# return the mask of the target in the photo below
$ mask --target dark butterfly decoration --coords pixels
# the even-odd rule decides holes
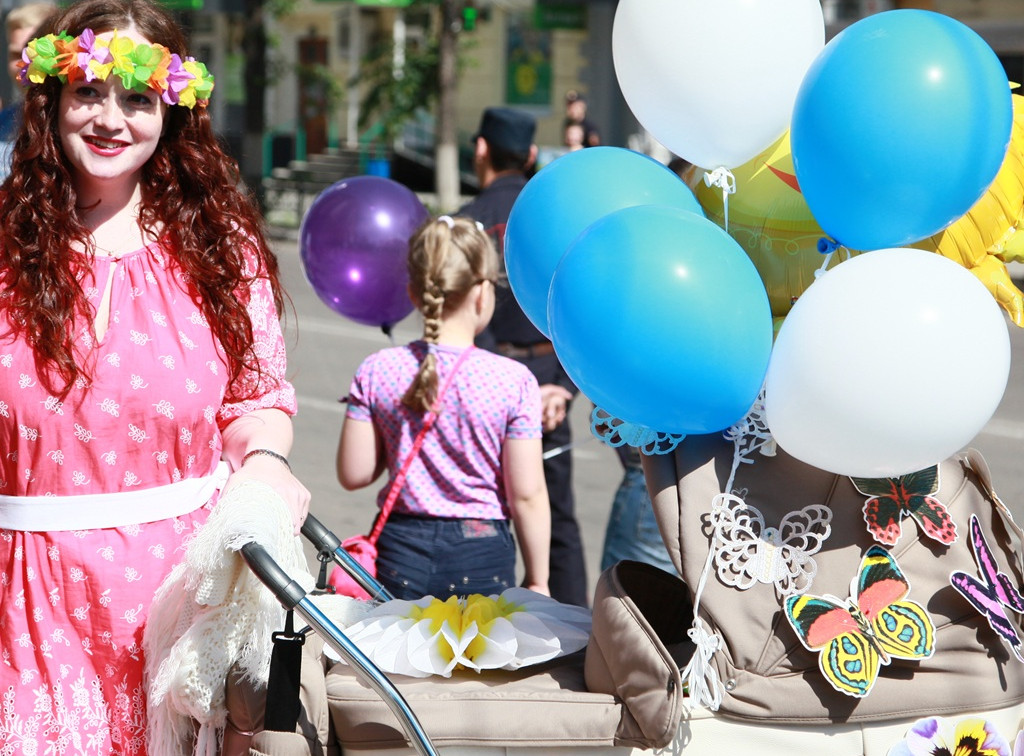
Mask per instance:
[[[1014,655],[1024,663],[1021,647],[1021,638],[1006,612],[1006,607],[1017,613],[1024,613],[1024,598],[1013,584],[1011,578],[999,570],[976,515],[972,515],[970,521],[971,543],[975,559],[980,571],[982,580],[961,571],[951,573],[950,581],[954,588],[966,598],[987,620],[994,631],[1009,644]]]
[[[863,513],[869,532],[877,541],[891,546],[895,544],[902,534],[902,519],[912,517],[927,536],[948,546],[957,540],[957,528],[944,505],[932,495],[939,489],[939,469],[937,465],[926,469],[895,478],[883,478],[877,479],[850,477],[853,484],[859,492],[869,497],[865,503]]]

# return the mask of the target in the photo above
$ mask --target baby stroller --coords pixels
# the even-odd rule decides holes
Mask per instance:
[[[295,750],[273,750],[274,754],[304,753],[304,742],[287,736],[299,719],[309,724],[321,715],[308,710],[327,705],[332,730],[322,752],[371,753],[375,756],[450,753],[468,756],[552,753],[568,756],[598,753],[616,756],[642,752],[645,747],[668,745],[675,733],[682,706],[682,686],[678,670],[690,647],[684,632],[689,601],[678,578],[638,562],[620,572],[636,591],[653,599],[650,607],[638,607],[620,586],[617,596],[607,595],[607,602],[618,604],[611,626],[594,628],[599,637],[643,638],[647,658],[638,652],[623,690],[615,688],[621,670],[613,658],[609,664],[598,646],[540,665],[512,671],[455,672],[451,678],[387,678],[317,606],[315,601],[256,542],[241,548],[246,562],[286,609],[298,615],[345,663],[328,667],[320,690],[315,679],[319,665],[307,653],[300,673],[293,657],[289,672],[284,665],[272,665],[262,741],[298,744]],[[322,562],[329,558],[346,570],[374,599],[389,599],[386,590],[342,549],[339,539],[310,515],[301,532],[316,547]],[[598,588],[598,597],[615,592],[615,588]],[[315,690],[300,690],[298,677]],[[281,675],[292,680],[282,687]],[[667,600],[674,589],[676,602]],[[288,708],[293,715],[279,717]]]
[[[812,468],[780,451],[744,467],[733,489],[734,443],[720,437],[694,437],[669,454],[643,460],[659,528],[682,578],[643,564],[622,561],[602,574],[595,591],[592,630],[586,650],[536,667],[434,678],[388,680],[351,649],[339,652],[350,664],[331,666],[322,677],[322,694],[332,726],[332,748],[375,756],[440,752],[471,756],[597,753],[638,754],[670,747],[668,752],[704,756],[733,751],[764,753],[823,752],[845,756],[881,756],[916,753],[907,743],[957,752],[955,738],[987,738],[995,753],[1008,754],[1024,722],[1024,668],[1012,640],[1022,633],[1019,612],[1004,612],[1006,623],[992,622],[979,607],[997,611],[993,603],[974,605],[951,586],[951,575],[968,575],[981,590],[988,578],[1019,593],[1024,580],[1021,531],[994,491],[986,463],[970,449],[941,462],[927,478],[929,507],[946,512],[960,536],[940,545],[909,515],[899,524],[893,546],[881,550],[864,512],[873,511],[866,483]],[[799,596],[826,597],[822,603],[854,616],[849,605],[871,612],[879,564],[885,566],[927,618],[934,635],[931,653],[888,658],[875,669],[870,695],[850,696],[830,685],[822,652],[803,643],[783,614],[789,603],[779,589],[795,579]],[[320,632],[317,616],[283,576],[256,565],[254,546],[247,555],[285,606],[291,606]],[[311,519],[304,531],[321,552],[346,565],[338,540]],[[766,559],[773,544],[799,569],[796,573],[764,568],[784,564]],[[842,652],[847,635],[838,633],[819,648]],[[891,482],[906,489],[922,482],[915,479]],[[745,495],[721,498],[727,488]]]

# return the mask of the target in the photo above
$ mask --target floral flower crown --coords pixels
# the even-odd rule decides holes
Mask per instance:
[[[206,106],[213,89],[214,80],[204,64],[190,57],[183,59],[160,44],[137,44],[130,38],[118,36],[116,30],[110,40],[98,39],[92,29],[86,29],[76,38],[65,32],[51,34],[31,40],[23,51],[19,78],[24,85],[41,83],[49,76],[57,77],[62,83],[78,81],[105,81],[112,74],[120,79],[125,89],[140,92],[150,89],[157,91],[165,103],[192,108],[196,105]]]

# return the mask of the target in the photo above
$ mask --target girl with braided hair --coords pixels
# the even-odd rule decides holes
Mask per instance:
[[[387,469],[388,481],[377,498],[382,506],[396,477],[408,461],[405,481],[377,543],[377,577],[397,598],[414,599],[427,595],[443,598],[474,593],[493,594],[515,585],[516,543],[508,526],[511,519],[522,554],[525,587],[547,595],[550,516],[541,452],[541,397],[535,377],[520,363],[474,347],[473,338],[485,328],[493,313],[498,259],[489,237],[472,221],[444,216],[428,222],[412,237],[408,259],[409,293],[424,319],[424,337],[404,346],[381,350],[362,362],[352,382],[337,454],[337,474],[346,491],[370,486]],[[437,417],[415,452],[415,439],[433,411]]]

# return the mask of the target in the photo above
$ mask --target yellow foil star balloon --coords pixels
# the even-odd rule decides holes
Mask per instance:
[[[750,161],[734,169],[736,192],[728,196],[728,224],[727,229],[722,191],[699,180],[703,172],[698,169],[694,191],[708,218],[728,231],[753,261],[766,288],[776,325],[787,314],[795,301],[813,281],[815,273],[826,260],[818,250],[818,240],[826,236],[814,219],[797,183],[790,148],[789,136],[787,132],[773,144]],[[839,263],[840,257],[834,256],[829,267]]]
[[[1024,234],[1016,231],[1024,219],[1024,97],[1013,95],[1014,119],[1009,147],[1000,170],[989,189],[967,213],[942,232],[911,246],[936,252],[961,264],[981,280],[1017,326],[1024,326],[1024,297],[1010,277],[1004,262],[1024,262]]]

